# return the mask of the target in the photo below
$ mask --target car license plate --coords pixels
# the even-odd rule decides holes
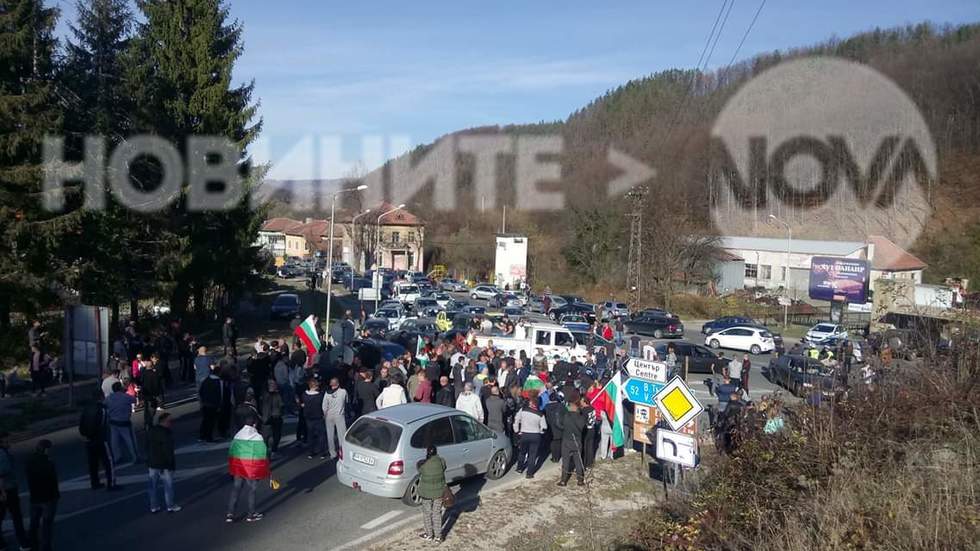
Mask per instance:
[[[375,458],[361,454],[357,453],[352,453],[352,459],[354,460],[371,466],[375,465]]]

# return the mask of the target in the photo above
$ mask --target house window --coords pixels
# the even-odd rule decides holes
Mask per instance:
[[[758,266],[755,264],[750,264],[746,263],[745,266],[745,273],[744,271],[745,278],[752,279],[756,279],[758,276]]]
[[[398,232],[392,232],[391,237],[391,242],[394,243],[399,243],[400,241],[400,233]]]
[[[407,235],[407,241],[411,243],[414,243],[415,241],[415,233],[413,232],[409,232]]]
[[[765,280],[770,280],[772,273],[772,267],[769,265],[759,265],[758,270],[759,274],[759,278]]]

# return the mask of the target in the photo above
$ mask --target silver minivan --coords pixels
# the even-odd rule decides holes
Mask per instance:
[[[447,464],[446,477],[449,483],[482,474],[491,479],[501,478],[506,472],[511,459],[512,447],[508,435],[496,433],[472,417],[456,409],[434,404],[412,403],[382,409],[363,416],[355,421],[347,431],[336,468],[338,480],[347,487],[384,497],[400,497],[408,505],[419,505],[417,465],[425,458],[426,448],[431,443]]]

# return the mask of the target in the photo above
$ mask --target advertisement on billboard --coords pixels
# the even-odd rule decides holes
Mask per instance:
[[[870,267],[867,260],[859,259],[824,257],[813,257],[811,263],[809,286],[809,295],[811,299],[830,301],[846,301],[852,303],[866,303],[867,299],[870,276]]]

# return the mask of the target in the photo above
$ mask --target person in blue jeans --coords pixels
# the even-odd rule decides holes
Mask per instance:
[[[163,486],[164,502],[168,512],[173,513],[179,512],[182,508],[174,502],[173,476],[175,469],[175,452],[174,439],[171,427],[172,421],[170,413],[162,413],[159,417],[156,425],[150,427],[147,431],[147,463],[149,474],[148,481],[149,489],[150,513],[158,513],[161,509],[159,503],[159,493],[158,489],[161,482]]]

